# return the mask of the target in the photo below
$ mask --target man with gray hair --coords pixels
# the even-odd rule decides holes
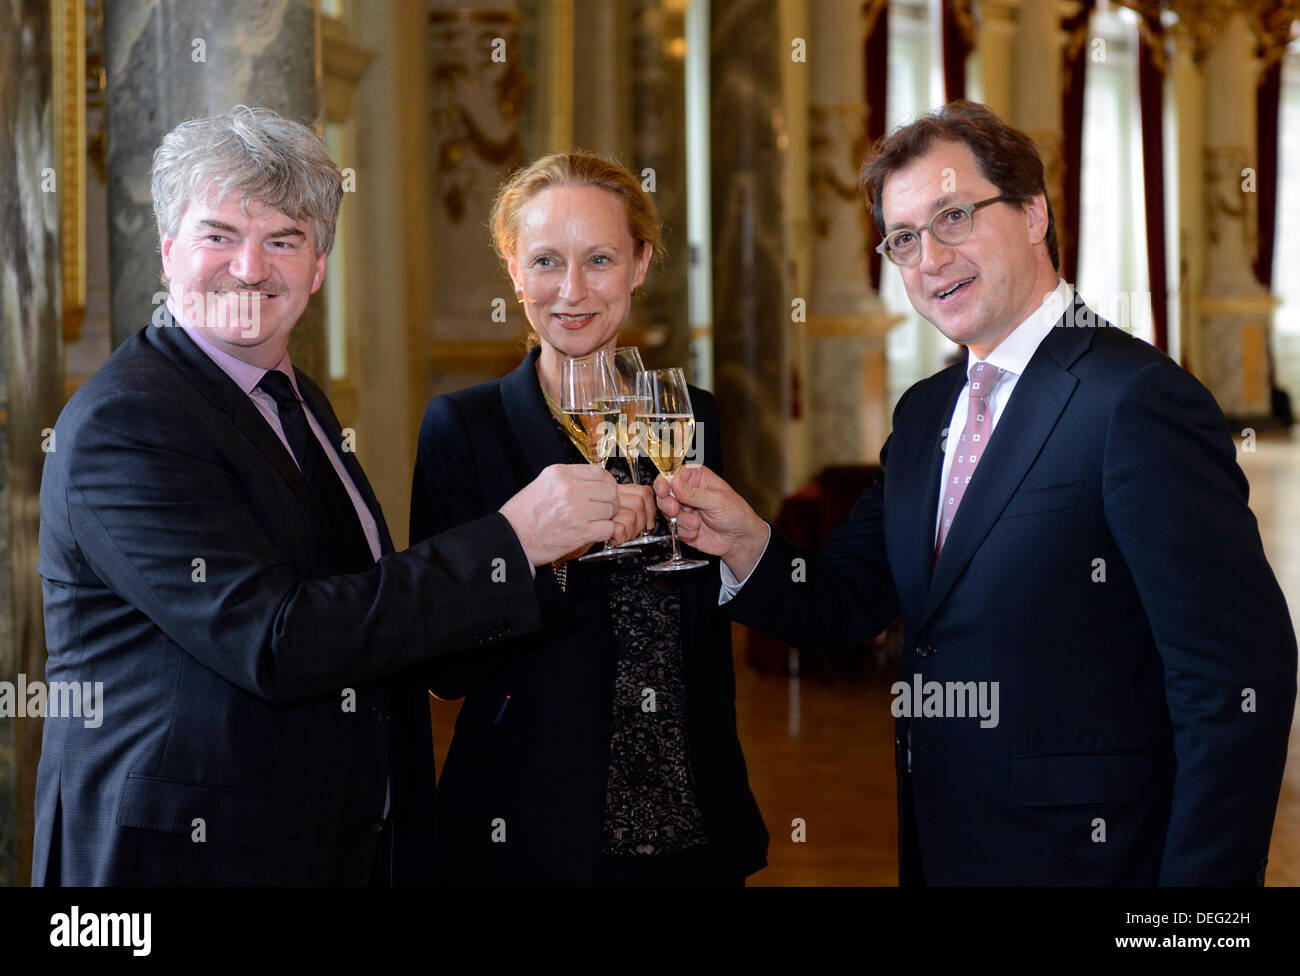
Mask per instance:
[[[430,881],[434,772],[425,684],[418,679],[443,656],[493,653],[483,646],[538,629],[547,600],[531,569],[606,538],[639,533],[652,506],[623,507],[613,478],[591,465],[550,467],[495,514],[395,553],[379,506],[322,390],[289,363],[288,340],[312,293],[321,287],[342,195],[341,175],[312,130],[268,111],[240,106],[223,115],[185,122],[168,134],[155,155],[152,186],[168,300],[69,401],[58,422],[42,480],[41,561],[51,681],[104,682],[101,725],[47,720],[37,784],[33,884],[352,884]]]

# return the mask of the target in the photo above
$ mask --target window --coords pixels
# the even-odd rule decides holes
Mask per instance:
[[[1279,128],[1277,205],[1272,289],[1279,302],[1273,316],[1272,342],[1274,351],[1277,385],[1300,397],[1300,278],[1291,270],[1300,267],[1300,236],[1294,228],[1300,227],[1300,39],[1290,45],[1283,60]]]
[[[939,22],[933,5],[919,0],[894,0],[889,9],[889,53],[886,132],[944,104],[944,97]],[[899,270],[886,259],[882,263],[880,299],[889,312],[905,318],[887,334],[886,348],[889,404],[893,405],[908,387],[943,367],[958,348],[916,312],[908,298]]]
[[[1138,39],[1137,15],[1125,8],[1108,8],[1102,3],[1091,21],[1084,99],[1079,262],[1077,288],[1092,308],[1113,324],[1150,343],[1154,339],[1148,273],[1137,53]]]

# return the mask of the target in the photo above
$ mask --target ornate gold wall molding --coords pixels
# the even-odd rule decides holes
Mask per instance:
[[[512,10],[436,10],[429,12],[434,51],[432,99],[435,164],[437,168],[439,197],[446,216],[457,226],[466,219],[469,201],[477,196],[476,185],[485,170],[492,174],[517,167],[522,161],[520,117],[528,85],[527,76],[513,52],[519,40],[519,14]],[[493,61],[487,52],[498,38],[505,41],[505,60]]]
[[[1300,0],[1285,0],[1278,2],[1257,4],[1252,23],[1259,45],[1260,67],[1260,79],[1283,57],[1290,42],[1299,34],[1296,21],[1300,21]]]
[[[53,22],[52,41],[57,171],[55,175],[59,210],[59,243],[61,266],[62,333],[64,342],[74,342],[79,338],[86,302],[86,84],[84,0],[52,0]]]
[[[549,74],[547,90],[548,115],[547,120],[547,145],[550,152],[564,152],[573,149],[574,64],[574,39],[575,17],[573,0],[553,0],[548,5],[548,19],[549,45],[552,56],[548,61]]]

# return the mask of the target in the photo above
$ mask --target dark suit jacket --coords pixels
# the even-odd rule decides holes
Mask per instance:
[[[878,481],[819,553],[800,553],[775,533],[766,554],[729,608],[737,619],[800,644],[848,645],[879,631],[901,610],[905,633],[900,679],[907,682],[999,682],[1000,721],[991,729],[968,717],[899,718],[896,732],[900,801],[900,876],[906,883],[1249,884],[1262,880],[1296,692],[1296,644],[1286,605],[1265,557],[1223,416],[1205,387],[1159,352],[1092,316],[1095,327],[1073,327],[1091,314],[1080,303],[1044,341],[1021,376],[962,502],[936,566],[933,555],[943,435],[966,374],[962,363],[914,385],[898,402]],[[792,582],[791,560],[807,558],[807,582]],[[913,769],[906,774],[908,726]]]
[[[570,561],[566,594],[560,595],[550,568],[538,570],[538,588],[548,591],[543,605],[557,608],[544,633],[509,642],[516,661],[512,666],[461,670],[433,686],[439,697],[465,697],[439,787],[440,880],[452,883],[592,883],[598,856],[607,777],[616,649],[609,617],[608,568]],[[412,503],[413,540],[477,519],[500,506],[550,464],[572,462],[572,450],[552,420],[535,373],[536,349],[507,377],[434,399],[428,407],[420,433]],[[729,621],[717,611],[718,571],[715,566],[674,575],[663,584],[680,587],[689,756],[710,842],[739,879],[765,865],[767,835],[750,790],[737,733]],[[717,404],[706,391],[690,388],[706,464],[720,463]],[[507,843],[491,843],[492,820],[505,819]],[[496,718],[507,693],[511,700],[499,723]]]
[[[539,617],[527,559],[506,519],[495,513],[395,555],[379,506],[353,453],[341,457],[379,525],[385,554],[371,570],[332,577],[329,533],[292,458],[250,400],[178,327],[148,327],[133,335],[72,398],[60,416],[42,480],[40,549],[51,681],[103,682],[103,726],[89,729],[78,719],[47,719],[37,783],[33,881],[37,884],[364,884],[370,876],[389,779],[396,881],[429,881],[432,861],[432,755],[426,693],[421,682],[384,680],[444,654],[538,627]],[[301,394],[333,443],[342,443],[338,422],[320,389],[298,372]],[[505,558],[509,582],[491,583],[493,557]]]

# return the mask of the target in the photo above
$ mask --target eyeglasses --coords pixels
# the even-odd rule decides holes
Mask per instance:
[[[878,252],[887,257],[896,265],[904,267],[911,266],[919,260],[921,252],[921,231],[928,229],[935,240],[944,245],[953,246],[963,243],[973,231],[973,213],[983,207],[1006,200],[1006,196],[998,196],[977,203],[948,207],[937,213],[926,226],[914,229],[901,228],[888,234],[876,248]]]

